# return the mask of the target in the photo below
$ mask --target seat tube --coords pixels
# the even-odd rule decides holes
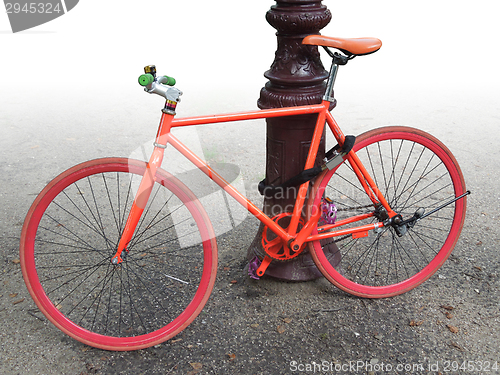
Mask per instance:
[[[125,227],[119,242],[117,251],[112,260],[112,264],[118,264],[123,261],[121,255],[124,250],[128,251],[127,247],[131,240],[151,194],[155,181],[156,171],[161,166],[167,143],[167,140],[174,114],[163,111],[159,126],[158,132],[154,144],[154,149],[147,165],[145,173],[142,178],[138,189],[135,195],[133,203],[127,219]]]
[[[329,102],[323,102],[324,108],[321,112],[319,112],[315,128],[309,149],[308,156],[303,170],[311,168],[314,166],[324,129],[326,113],[328,109]],[[292,236],[296,234],[303,207],[309,186],[309,181],[300,186],[293,210],[293,213],[289,227],[288,233]]]

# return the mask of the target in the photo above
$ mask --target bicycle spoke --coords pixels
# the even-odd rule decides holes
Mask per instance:
[[[75,242],[84,244],[90,248],[93,248],[90,244],[78,235],[64,225],[59,222],[59,221],[48,214],[46,214],[46,217],[50,218],[52,221],[56,223],[58,227],[62,228],[69,233],[79,241],[74,240],[69,237],[65,237]],[[48,229],[42,226],[40,228],[50,232],[51,230]],[[61,236],[63,235],[57,234]]]
[[[119,221],[116,216],[115,210],[112,203],[110,193],[105,176],[103,175],[105,174],[101,174],[107,195],[111,213],[112,214],[118,231],[119,231],[119,225],[118,223]],[[117,195],[119,198],[119,191],[118,189],[118,195]]]
[[[101,215],[99,210],[99,206],[97,202],[97,199],[93,184],[91,182],[89,177],[87,177],[87,181],[90,189],[94,204],[96,211],[97,218],[96,220],[103,234],[103,237],[105,241],[107,248],[111,250],[112,249],[116,247],[116,244],[112,243],[108,236],[106,236],[105,227],[103,223]],[[90,210],[90,205],[89,208]]]
[[[94,287],[80,299],[80,301],[76,303],[74,303],[74,307],[67,313],[68,316],[87,299],[87,297],[91,296],[94,291],[100,287],[101,283],[103,283],[103,289],[107,283],[108,278],[107,277],[107,273],[106,276],[100,282],[96,283]],[[91,306],[94,304],[97,299],[99,294],[98,293],[93,301],[90,305]],[[85,317],[85,313],[80,320],[79,323],[80,325],[81,323]],[[110,266],[106,263],[107,269],[108,272],[110,267]],[[90,307],[86,309],[86,314],[90,309]]]
[[[157,222],[148,227],[143,231],[137,234],[134,238],[129,245],[129,248],[133,248],[133,247],[150,239],[174,227],[173,223],[171,226],[170,226],[164,229],[160,229],[159,231],[152,235],[148,237],[142,238],[144,236],[145,232],[149,230],[165,220],[167,220],[171,218],[171,214],[167,215],[166,215]],[[187,218],[180,222],[175,225],[177,225],[181,224],[191,219],[188,216]]]
[[[92,230],[97,234],[103,237],[105,237],[105,235],[101,232],[99,228],[97,228],[94,226],[92,221],[87,217],[67,194],[63,191],[65,195],[80,213],[88,222],[90,224],[88,224],[82,220],[74,214],[65,208],[54,201],[53,203],[58,207],[64,211],[69,215],[78,221]]]
[[[87,269],[83,269],[82,272],[73,278],[63,283],[54,289],[47,292],[47,296],[58,290],[64,287],[70,283],[71,281],[75,280],[86,273],[87,271],[92,270],[93,270],[90,274],[86,275],[86,277],[75,287],[71,290],[68,291],[63,297],[59,299],[59,303],[63,302],[69,296],[80,286],[94,274],[104,262],[100,263],[92,266]]]
[[[86,252],[91,251],[102,252],[94,247],[79,246],[52,241],[40,239],[39,242],[40,242],[51,245],[56,246],[68,247],[76,249],[81,249],[78,251],[61,251],[55,252],[57,251],[48,252],[50,253],[39,252],[38,255],[49,255],[69,253],[88,253]],[[49,232],[65,238],[70,239],[69,237],[60,234],[42,227],[39,227]]]
[[[91,221],[87,215],[83,213],[83,212],[73,200],[69,196],[66,192],[67,191],[63,191],[63,193],[77,209],[87,220],[93,227],[94,223],[97,225],[97,233],[98,233],[104,238],[106,238],[105,234],[103,230],[102,226],[99,225],[99,221],[96,217],[93,210],[90,207],[90,206],[85,197],[84,192],[82,192],[78,184],[75,181],[74,186],[78,192],[77,194],[84,203],[93,219],[93,221]],[[90,184],[90,180],[88,183]]]

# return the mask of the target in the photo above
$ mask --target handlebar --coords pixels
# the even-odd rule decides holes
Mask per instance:
[[[143,74],[139,76],[138,81],[138,82],[141,86],[145,86],[149,85],[154,82],[154,78],[153,75],[148,73],[149,74]]]
[[[138,81],[141,86],[147,86],[155,82],[155,78],[152,74],[148,73],[139,76]],[[176,80],[172,77],[167,76],[165,75],[166,76],[161,76],[156,79],[157,82],[160,83],[170,86],[174,86],[176,84]]]
[[[168,113],[175,114],[175,107],[183,92],[178,89],[173,87],[167,87],[176,85],[176,81],[173,77],[165,76],[156,76],[156,67],[153,65],[149,65],[144,68],[145,74],[140,75],[138,79],[138,83],[143,86],[145,91],[151,94],[156,94],[164,97],[167,101],[167,105],[169,105]],[[173,110],[170,109],[171,106]]]

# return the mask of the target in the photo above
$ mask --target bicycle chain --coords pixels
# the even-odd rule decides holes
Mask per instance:
[[[337,212],[342,211],[352,211],[367,208],[373,208],[373,204],[369,204],[369,205],[355,207],[345,208],[338,208],[337,206]]]

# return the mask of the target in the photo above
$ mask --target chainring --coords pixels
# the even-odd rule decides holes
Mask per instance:
[[[262,233],[262,246],[266,254],[273,259],[283,261],[289,260],[299,255],[305,247],[304,243],[298,251],[291,250],[286,243],[270,229],[266,225]],[[292,213],[288,212],[285,212],[273,217],[272,220],[285,230],[287,230],[290,224]],[[300,217],[297,232],[305,225],[304,219]]]

